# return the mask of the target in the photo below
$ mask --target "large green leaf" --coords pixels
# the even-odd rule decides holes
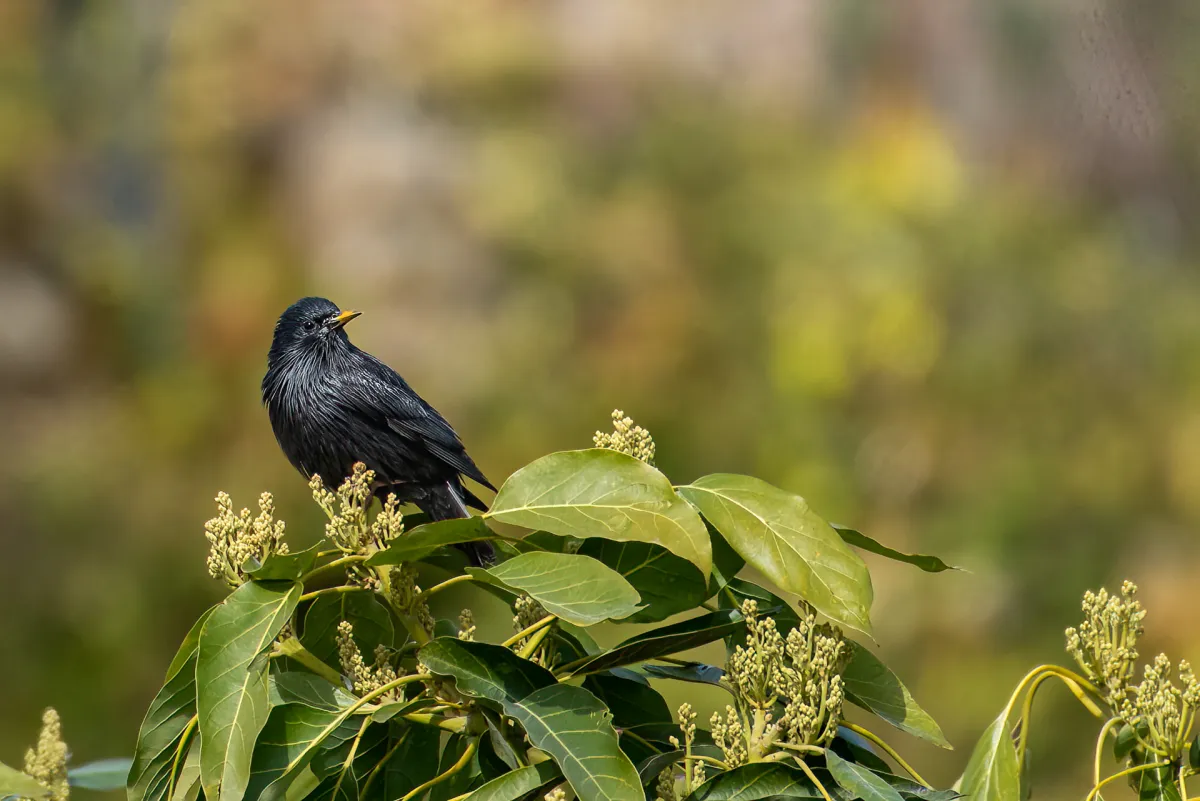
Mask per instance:
[[[111,791],[125,788],[126,780],[132,765],[132,758],[113,758],[96,761],[68,769],[68,778],[70,786],[84,789],[100,791]]]
[[[957,787],[961,793],[974,801],[1013,801],[1020,797],[1020,772],[1016,751],[1008,732],[1007,717],[1002,713],[985,731],[976,745]]]
[[[709,533],[713,557],[713,570],[708,580],[707,597],[712,597],[737,576],[745,565],[745,560],[729,544],[717,529],[710,522],[705,521],[706,527]]]
[[[195,801],[199,799],[201,790],[200,761],[201,742],[199,738],[193,738],[189,743],[187,755],[176,779],[175,789],[169,801]]]
[[[428,792],[427,801],[447,801],[470,792],[485,783],[480,762],[480,750],[478,748],[461,769],[446,780],[438,783]],[[461,760],[470,744],[475,738],[452,734],[442,750],[438,773],[443,774]]]
[[[505,713],[520,723],[533,745],[549,754],[556,761],[580,801],[629,801],[642,798],[642,790],[636,769],[621,749],[607,708],[587,690],[569,685],[558,684],[535,691],[521,700],[505,704]]]
[[[1138,785],[1138,801],[1182,801],[1182,797],[1175,779],[1175,770],[1171,765],[1148,769],[1140,774]]]
[[[468,572],[478,579],[494,579],[506,587],[526,593],[541,604],[548,612],[579,626],[588,626],[609,619],[623,619],[641,608],[639,594],[622,575],[591,556],[538,552],[532,552],[519,555],[487,570],[469,568]]]
[[[659,622],[676,614],[693,609],[709,596],[705,578],[692,563],[655,544],[639,542],[620,542],[599,538],[585,540],[578,553],[596,558],[623,576],[639,594],[644,607],[628,617],[625,621],[635,623]]]
[[[255,742],[270,713],[266,652],[296,607],[303,588],[298,582],[248,582],[237,589],[210,615],[201,632],[196,664],[197,710],[203,745],[201,756],[202,785],[208,801],[240,801],[248,785]]]
[[[800,623],[800,616],[790,603],[762,587],[746,580],[734,578],[718,594],[718,607],[724,609],[740,609],[744,601],[751,599],[756,601],[760,615],[769,615],[775,622],[779,632],[783,637]]]
[[[721,682],[724,676],[724,670],[716,666],[695,662],[682,665],[647,665],[642,668],[651,677],[671,679],[693,683],[706,684],[725,688]]]
[[[580,675],[632,664],[688,650],[725,637],[741,629],[745,621],[737,610],[719,610],[684,621],[645,632],[628,639],[608,650],[568,666],[573,674]]]
[[[632,731],[637,733],[640,727],[665,725],[676,729],[672,713],[663,697],[646,682],[606,672],[589,675],[583,683],[583,687],[597,697],[610,711],[614,726],[623,731]]]
[[[16,796],[20,798],[37,799],[43,799],[50,795],[49,790],[27,774],[0,763],[0,800],[9,796]]]
[[[164,685],[152,702],[140,727],[133,763],[126,779],[128,801],[162,801],[168,794],[181,739],[196,713],[195,663],[200,632],[215,608],[205,611],[185,637],[168,669]]]
[[[313,742],[338,716],[338,712],[300,703],[289,703],[272,709],[268,720],[260,734],[253,753],[250,778],[245,795],[246,801],[253,801],[273,782],[283,776],[289,764],[303,753]]]
[[[825,755],[827,768],[838,785],[850,792],[852,797],[866,801],[903,801],[899,792],[891,787],[886,781],[865,768],[843,759],[831,750],[826,750]]]
[[[382,769],[381,777],[377,780],[379,795],[372,793],[370,797],[392,801],[399,799],[412,790],[437,775],[441,733],[432,727],[414,726],[405,727],[399,735],[393,734],[392,751]]]
[[[397,564],[420,560],[442,547],[447,545],[493,539],[497,536],[485,523],[483,517],[469,517],[433,522],[415,527],[393,540],[387,548],[372,555],[366,563],[373,566]]]
[[[796,593],[827,617],[845,626],[870,634],[871,628],[869,615],[873,592],[869,573],[863,560],[846,545],[828,523],[814,513],[803,498],[776,488],[756,478],[730,474],[713,474],[677,490],[697,507],[744,559],[783,590]]]
[[[832,527],[844,541],[848,544],[889,559],[913,565],[926,572],[934,573],[949,570],[960,570],[962,569],[948,564],[936,556],[920,554],[907,554],[888,547],[854,529],[836,524],[831,524]]]
[[[515,801],[535,791],[561,776],[561,771],[554,762],[549,761],[512,771],[488,782],[472,792],[464,801]]]
[[[312,654],[325,663],[337,667],[340,663],[337,636],[338,625],[344,620],[353,623],[353,637],[367,663],[373,662],[376,647],[381,644],[389,647],[395,644],[395,624],[388,608],[374,592],[352,592],[318,596],[304,614],[304,629],[299,640]]]
[[[486,643],[470,642],[447,637],[434,639],[419,651],[420,661],[434,674],[454,677],[457,691],[472,698],[486,699],[500,704],[517,700],[539,689],[556,683],[553,674],[544,668],[528,660],[519,657],[506,648]]]
[[[843,675],[844,684],[847,700],[871,712],[900,729],[944,748],[952,750],[941,729],[931,716],[918,705],[908,689],[895,674],[866,648],[853,642],[851,654]]]
[[[259,564],[256,557],[252,557],[245,566],[246,573],[257,581],[272,580],[298,580],[314,568],[322,545],[320,543],[300,552],[285,554],[272,554],[263,563]]]
[[[386,754],[388,742],[388,726],[371,726],[355,719],[353,729],[356,736],[334,748],[323,749],[313,761],[312,768],[322,778],[321,782],[304,801],[358,801],[361,787],[365,784],[368,776]]]
[[[707,577],[711,569],[711,545],[702,521],[692,508],[676,494],[667,478],[653,467],[623,453],[605,449],[592,449],[548,454],[516,472],[502,486],[487,515],[503,522],[562,535],[655,543],[690,561]]]
[[[777,763],[764,763],[760,762],[744,765],[718,774],[704,783],[689,796],[688,801],[759,801],[763,799],[786,798],[821,799],[820,793],[800,770]]]
[[[301,704],[328,711],[336,711],[346,708],[355,702],[356,698],[342,688],[317,675],[301,671],[289,671],[269,676],[268,682],[269,700],[272,707],[287,704]]]

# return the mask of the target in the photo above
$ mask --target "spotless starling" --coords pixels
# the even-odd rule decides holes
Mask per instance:
[[[277,440],[287,458],[307,479],[317,473],[328,487],[339,487],[356,462],[363,462],[376,475],[376,495],[382,499],[393,492],[402,503],[413,503],[435,521],[470,516],[467,507],[486,508],[463,484],[464,476],[495,490],[467,453],[454,428],[391,368],[351,343],[343,327],[361,313],[341,310],[326,298],[308,297],[295,302],[281,315],[275,327],[261,392]],[[489,561],[492,555],[488,543],[471,543],[463,548],[475,563]]]

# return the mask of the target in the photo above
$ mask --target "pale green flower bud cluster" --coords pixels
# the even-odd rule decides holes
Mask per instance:
[[[544,797],[544,801],[567,801],[567,796],[566,789],[563,785],[559,785],[545,794]]]
[[[422,594],[422,589],[416,582],[419,573],[416,568],[406,563],[392,567],[389,573],[389,585],[388,592],[389,598],[394,607],[413,619],[432,637],[435,621]]]
[[[383,645],[377,646],[374,656],[374,664],[368,667],[353,636],[353,625],[347,621],[341,621],[338,626],[336,635],[342,672],[348,679],[354,692],[360,696],[374,691],[394,681],[405,673],[401,670],[399,674],[391,662],[389,650]],[[397,693],[390,693],[380,697],[380,701],[400,700]]]
[[[42,725],[36,747],[27,750],[24,762],[24,772],[41,784],[50,792],[50,801],[66,801],[69,795],[69,787],[66,766],[69,754],[68,749],[62,738],[60,717],[55,709],[47,708],[42,715]]]
[[[1136,647],[1137,639],[1143,632],[1142,623],[1146,614],[1135,597],[1138,589],[1133,582],[1124,581],[1119,595],[1110,595],[1106,589],[1085,593],[1082,604],[1084,619],[1077,629],[1073,627],[1066,630],[1067,650],[1080,666],[1087,678],[1105,689],[1108,702],[1115,709],[1120,707],[1128,691],[1129,683],[1134,676],[1138,654]]]
[[[513,605],[514,614],[513,621],[514,633],[518,633],[528,628],[542,619],[548,614],[542,605],[526,593],[515,598]],[[555,659],[556,654],[548,641],[543,641],[543,645],[531,659],[534,663],[547,667],[551,667]],[[522,638],[512,645],[512,649],[519,653],[529,642],[532,637],[540,636],[540,632]]]
[[[826,624],[818,625],[814,613],[805,607],[798,623],[785,638],[780,635],[775,621],[771,617],[759,618],[756,601],[749,599],[741,604],[747,627],[745,646],[737,646],[727,661],[725,678],[734,694],[738,705],[727,707],[725,719],[715,712],[710,722],[714,740],[724,753],[730,766],[761,759],[779,742],[800,746],[820,746],[829,743],[835,736],[844,700],[843,671],[849,655],[849,647],[838,630]],[[781,704],[784,710],[777,722],[773,718]]]
[[[326,535],[333,544],[346,553],[364,553],[371,536],[367,514],[372,496],[375,474],[361,462],[354,465],[351,474],[338,489],[336,494],[325,487],[319,475],[314,475],[309,484],[314,500],[330,520],[326,525]]]
[[[1171,760],[1177,759],[1187,747],[1200,703],[1200,684],[1187,660],[1179,662],[1178,674],[1179,686],[1172,680],[1172,665],[1166,654],[1159,654],[1151,665],[1144,666],[1144,681],[1134,689],[1132,700],[1127,697],[1121,708],[1121,717],[1137,728],[1144,723],[1147,736],[1141,743],[1158,755]]]
[[[676,789],[677,779],[675,767],[671,766],[662,770],[657,777],[655,788],[656,797],[655,801],[681,801]]]
[[[614,431],[610,433],[597,431],[594,436],[595,447],[619,451],[649,464],[654,465],[655,445],[652,437],[646,429],[635,425],[633,419],[626,416],[622,410],[613,410],[612,417]]]
[[[682,796],[690,795],[693,790],[704,783],[706,776],[703,762],[691,759],[692,749],[695,739],[697,714],[689,703],[684,702],[678,709],[679,724],[684,737],[683,746],[675,736],[668,737],[670,742],[677,750],[681,748],[685,751],[684,778],[685,787]]]
[[[475,642],[475,633],[477,629],[473,616],[472,610],[468,608],[464,608],[460,613],[459,618],[459,630],[457,636],[460,641]]]
[[[210,574],[236,588],[246,581],[245,565],[252,557],[261,565],[271,554],[288,554],[288,547],[283,541],[285,521],[275,520],[272,494],[264,492],[259,499],[259,515],[253,518],[248,508],[235,515],[230,495],[222,491],[215,497],[219,513],[205,524],[205,533],[210,545],[207,567]]]

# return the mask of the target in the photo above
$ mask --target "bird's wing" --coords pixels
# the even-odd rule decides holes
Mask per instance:
[[[465,447],[452,427],[436,410],[427,403],[391,368],[364,352],[368,369],[354,372],[355,381],[347,390],[348,398],[365,417],[373,418],[398,435],[417,442],[433,457],[441,461],[463,475],[495,491],[495,487],[490,483],[466,452]]]

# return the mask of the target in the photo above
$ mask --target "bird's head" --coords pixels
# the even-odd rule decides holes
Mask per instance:
[[[345,324],[359,315],[358,311],[342,311],[332,302],[324,298],[308,297],[293,303],[281,316],[276,324],[268,362],[273,363],[290,356],[319,353],[349,346],[349,341],[343,329]]]

